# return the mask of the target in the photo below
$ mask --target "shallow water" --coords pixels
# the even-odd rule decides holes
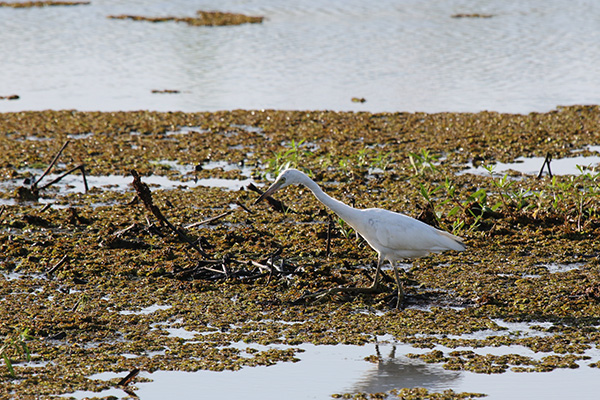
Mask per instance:
[[[0,51],[1,55],[0,96],[19,94],[20,100],[0,100],[0,111],[32,109],[133,110],[143,109],[192,111],[246,108],[362,110],[371,111],[477,111],[485,109],[506,112],[548,111],[559,105],[600,102],[600,2],[589,0],[545,0],[467,2],[463,0],[384,0],[372,3],[358,0],[245,1],[237,0],[220,1],[98,0],[86,6],[21,9],[0,8]],[[132,14],[147,16],[192,16],[197,9],[229,11],[266,16],[264,23],[225,27],[192,27],[177,22],[154,23],[107,19],[107,15]],[[455,13],[493,13],[493,18],[450,18]],[[151,94],[154,89],[180,90],[180,94]],[[352,103],[351,97],[366,98],[364,103]]]
[[[304,352],[298,354],[299,363],[282,363],[268,367],[244,368],[238,371],[225,371],[221,372],[201,371],[193,373],[160,371],[153,373],[143,372],[139,375],[150,379],[154,382],[134,384],[139,389],[135,393],[143,400],[180,397],[186,398],[193,394],[204,398],[247,399],[277,399],[282,398],[294,400],[315,399],[328,399],[334,393],[382,392],[404,387],[424,387],[432,391],[451,389],[457,392],[472,392],[487,393],[489,400],[546,398],[551,399],[577,398],[587,400],[595,399],[600,388],[597,369],[588,367],[587,363],[597,360],[600,356],[598,349],[587,352],[593,359],[579,362],[580,369],[560,369],[546,373],[518,373],[509,371],[505,373],[488,375],[461,371],[448,371],[437,365],[406,357],[406,353],[423,353],[431,350],[416,349],[409,345],[390,343],[377,345],[356,346],[346,345],[326,346],[302,345]],[[481,348],[474,351],[479,354],[507,354],[516,352],[539,359],[549,353],[535,353],[528,349],[504,346],[499,348]],[[105,380],[123,376],[126,374],[102,373],[90,377]],[[102,391],[103,396],[109,395],[124,396],[122,390]],[[363,358],[379,354],[382,359],[377,363],[368,362]],[[75,392],[77,398],[94,395],[90,392]],[[445,352],[450,350],[438,345]]]
[[[169,190],[184,187],[194,187],[198,186],[222,188],[228,190],[237,190],[248,185],[253,182],[247,169],[241,169],[242,174],[249,177],[242,179],[204,178],[180,180],[158,175],[142,176],[142,181],[148,185],[158,187],[162,189]],[[131,184],[134,179],[130,176],[112,174],[99,176],[93,175],[85,175],[89,189],[96,188],[122,192],[133,191]],[[85,185],[80,173],[67,175],[58,182],[41,192],[42,198],[45,191],[53,191],[63,195],[74,193],[85,193]],[[0,181],[0,190],[12,191],[23,184],[23,179],[13,179],[6,181]],[[37,187],[52,181],[60,176],[59,174],[47,174]],[[30,169],[28,170],[19,170],[19,173],[32,173],[39,176],[43,171]],[[228,163],[212,163],[210,168],[228,166]],[[192,171],[194,167],[181,167],[182,179],[186,171]],[[168,164],[168,162],[161,162],[176,169],[180,168],[179,164]],[[0,204],[14,204],[14,200],[6,201],[0,200]],[[226,170],[236,169],[236,166],[223,168]],[[44,204],[43,198],[40,202]]]
[[[572,157],[556,159],[551,159],[550,164],[550,168],[553,175],[577,175],[590,172],[594,175],[598,173],[597,169],[600,163],[600,155],[581,156],[575,155]],[[543,175],[547,175],[548,171],[544,157],[518,157],[514,162],[508,163],[503,163],[499,162],[493,165],[493,170],[494,174],[503,174],[509,171],[515,171],[527,175],[537,176],[544,165]],[[460,173],[471,173],[483,175],[489,175],[488,170],[482,166],[474,167],[470,165],[465,170]],[[589,151],[600,152],[600,146],[588,146]]]
[[[471,372],[445,370],[440,364],[429,364],[419,359],[406,357],[408,353],[419,354],[427,353],[434,349],[420,349],[408,344],[396,343],[390,335],[376,337],[378,343],[363,346],[349,345],[321,345],[303,344],[299,346],[304,352],[297,353],[298,363],[281,363],[268,367],[245,367],[238,371],[209,371],[187,372],[159,371],[153,373],[141,372],[140,376],[153,381],[136,383],[136,394],[143,400],[180,397],[186,398],[192,395],[201,395],[206,398],[247,399],[275,399],[284,398],[294,400],[331,398],[331,394],[388,392],[393,389],[423,387],[434,393],[450,389],[456,392],[473,392],[486,393],[491,400],[544,398],[555,399],[569,398],[594,399],[600,386],[597,369],[588,367],[589,363],[600,360],[600,350],[595,348],[585,351],[591,359],[579,361],[577,369],[559,369],[544,373],[529,373],[508,371],[501,374],[479,374]],[[524,322],[514,323],[494,318],[493,322],[505,330],[486,330],[454,337],[465,339],[484,339],[491,336],[508,335],[523,337],[540,337],[554,334],[540,330],[551,327],[553,323]],[[438,344],[435,348],[447,354],[453,351],[468,350],[481,355],[497,355],[518,354],[538,360],[556,353],[536,352],[521,345],[473,348],[465,347],[449,348]],[[171,323],[158,324],[172,336],[177,336],[187,341],[197,340],[200,333],[170,327]],[[242,351],[249,347],[263,351],[272,348],[290,348],[283,345],[263,345],[239,342],[230,345]],[[125,373],[104,372],[90,376],[90,379],[106,380],[123,377]],[[114,395],[118,397],[125,395],[119,388],[101,392],[102,396]],[[71,395],[81,399],[88,396],[98,396],[98,393],[80,391]],[[140,312],[150,312],[169,307],[155,305]],[[370,362],[365,359],[377,355],[379,362]]]

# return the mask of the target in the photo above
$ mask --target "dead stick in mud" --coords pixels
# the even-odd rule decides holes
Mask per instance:
[[[543,172],[545,166],[547,166],[548,173],[551,179],[553,175],[550,168],[550,164],[552,160],[552,156],[550,152],[548,152],[545,158],[540,171],[537,177],[539,180],[542,176]]]
[[[69,261],[69,257],[70,256],[66,255],[62,257],[61,260],[47,271],[45,272],[46,276],[48,276],[52,274],[61,267],[61,266]]]
[[[117,383],[117,386],[126,386],[130,384],[135,377],[139,374],[140,370],[141,369],[135,368],[126,376]]]
[[[245,211],[249,213],[249,214],[253,214],[254,212],[248,208],[243,204],[239,201],[236,201],[236,204],[240,207]]]
[[[208,256],[200,246],[183,232],[183,229],[175,227],[172,223],[168,221],[157,206],[153,204],[153,202],[150,189],[141,179],[137,171],[131,169],[131,173],[134,179],[132,184],[138,196],[142,201],[147,210],[151,212],[158,220],[162,222],[175,233],[184,241],[193,248],[199,252],[202,256],[206,257]]]
[[[83,164],[81,164],[67,171],[52,181],[39,188],[41,190],[42,190],[58,182],[66,176],[70,174],[79,169],[82,173],[85,191],[86,193],[90,190],[89,189],[85,173],[85,169]]]
[[[332,216],[333,215],[328,215],[328,221],[329,219],[328,225],[327,236],[326,253],[326,257],[329,258],[331,249],[331,238],[333,226],[333,222],[334,220]]]
[[[235,212],[234,208],[231,210],[227,211],[218,215],[206,219],[201,221],[190,224],[185,227],[187,229],[211,223],[231,214]],[[235,203],[245,211],[251,214],[253,214],[253,212],[240,202],[238,201]]]
[[[271,273],[273,272],[273,268],[267,265],[262,264],[257,262],[253,260],[251,260],[251,265],[252,265],[260,269],[261,270]]]
[[[229,211],[225,212],[216,216],[206,219],[205,220],[190,224],[186,226],[186,229],[210,223],[222,218],[233,213],[234,209]]]
[[[45,177],[56,163],[61,154],[70,142],[68,139],[63,145],[49,165],[40,177],[32,184],[32,188],[36,188],[38,183]]]
[[[113,233],[113,236],[118,237],[123,235],[131,230],[135,229],[137,225],[135,224],[137,223],[134,223],[129,226],[123,229]]]

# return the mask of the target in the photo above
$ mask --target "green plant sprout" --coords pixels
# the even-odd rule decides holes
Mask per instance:
[[[29,329],[27,328],[22,331],[14,334],[5,338],[4,343],[0,349],[0,353],[11,377],[15,377],[16,376],[11,357],[20,356],[20,357],[24,356],[27,362],[31,360],[31,355],[28,347],[26,341],[33,339],[29,334]]]
[[[439,156],[432,154],[426,149],[423,149],[418,153],[409,152],[409,160],[414,171],[415,171],[415,175],[423,175],[426,170],[429,170],[433,172],[437,171],[437,168],[434,163],[439,159]]]
[[[353,236],[354,232],[353,228],[348,225],[345,221],[338,217],[337,219],[337,223],[340,231],[344,237],[345,239],[349,239]]]
[[[292,139],[289,148],[274,153],[274,157],[267,160],[267,169],[264,175],[268,175],[277,176],[279,173],[287,168],[297,168],[309,173],[309,171],[302,167],[301,159],[304,157],[309,157],[314,154],[308,150],[300,150],[306,139],[303,139],[297,143]]]
[[[371,164],[371,168],[376,169],[378,168],[384,171],[386,171],[391,163],[393,162],[392,156],[392,152],[387,152],[389,153],[383,154],[384,153],[378,154],[378,156],[374,158]]]

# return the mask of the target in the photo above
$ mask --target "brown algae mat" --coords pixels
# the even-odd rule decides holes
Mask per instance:
[[[28,1],[24,2],[0,2],[0,7],[21,8],[45,7],[54,6],[65,6],[84,5],[88,5],[91,3],[88,1],[82,1],[84,2],[76,1]]]
[[[368,344],[379,334],[432,351],[411,355],[449,369],[488,373],[540,373],[558,368],[597,368],[583,352],[600,344],[600,318],[598,174],[589,169],[576,176],[524,176],[515,172],[502,175],[460,173],[470,165],[489,165],[534,156],[558,158],[596,154],[588,146],[600,143],[600,107],[572,106],[545,113],[518,115],[494,113],[365,113],[314,111],[242,111],[199,113],[42,111],[0,114],[0,331],[3,362],[0,366],[0,396],[45,397],[81,390],[99,390],[128,382],[92,380],[87,377],[101,371],[132,372],[131,385],[148,378],[135,377],[135,370],[221,370],[296,361],[302,344]],[[275,194],[287,211],[276,210],[265,203],[251,205],[259,195],[247,187],[237,190],[198,185],[202,179],[215,178],[236,181],[250,177],[263,190],[283,164],[304,169],[334,197],[358,207],[381,207],[421,218],[464,237],[469,249],[417,259],[402,277],[407,296],[403,309],[396,311],[392,274],[385,273],[390,292],[309,300],[304,296],[332,286],[370,286],[376,254],[302,187],[289,188]],[[107,185],[72,191],[61,182],[31,185],[49,165],[54,176],[74,168],[71,179],[105,177]],[[142,182],[158,176],[178,182],[176,187],[147,186],[145,204],[134,189],[116,190],[110,183],[111,176],[132,178],[138,173]],[[477,347],[523,345],[544,357],[479,355]],[[380,396],[415,398],[466,398],[477,394],[430,393],[425,390],[400,388]],[[539,335],[510,335],[496,321],[527,322]],[[169,335],[167,327],[197,332],[192,340]],[[252,346],[280,343],[287,346],[262,351]],[[435,346],[466,347],[474,350],[441,351]],[[564,271],[552,272],[548,265],[566,266]],[[483,331],[492,333],[483,336],[465,335]],[[375,354],[364,362],[379,362]]]

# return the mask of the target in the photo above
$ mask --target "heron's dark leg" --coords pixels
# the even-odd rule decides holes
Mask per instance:
[[[379,279],[381,266],[384,261],[382,257],[378,258],[377,268],[373,284],[369,287],[364,288],[358,287],[338,287],[327,289],[313,293],[304,295],[296,301],[311,299],[321,299],[339,293],[348,293],[357,294],[362,293],[366,294],[373,293],[378,293],[382,291],[382,289],[379,285]]]
[[[379,255],[377,265],[375,277],[373,283],[370,288],[373,289],[377,288],[378,286],[380,271],[382,265],[384,261],[382,257],[380,256]]]
[[[397,286],[397,301],[396,308],[399,309],[404,300],[405,293],[401,284],[397,266],[392,263],[394,270]]]

